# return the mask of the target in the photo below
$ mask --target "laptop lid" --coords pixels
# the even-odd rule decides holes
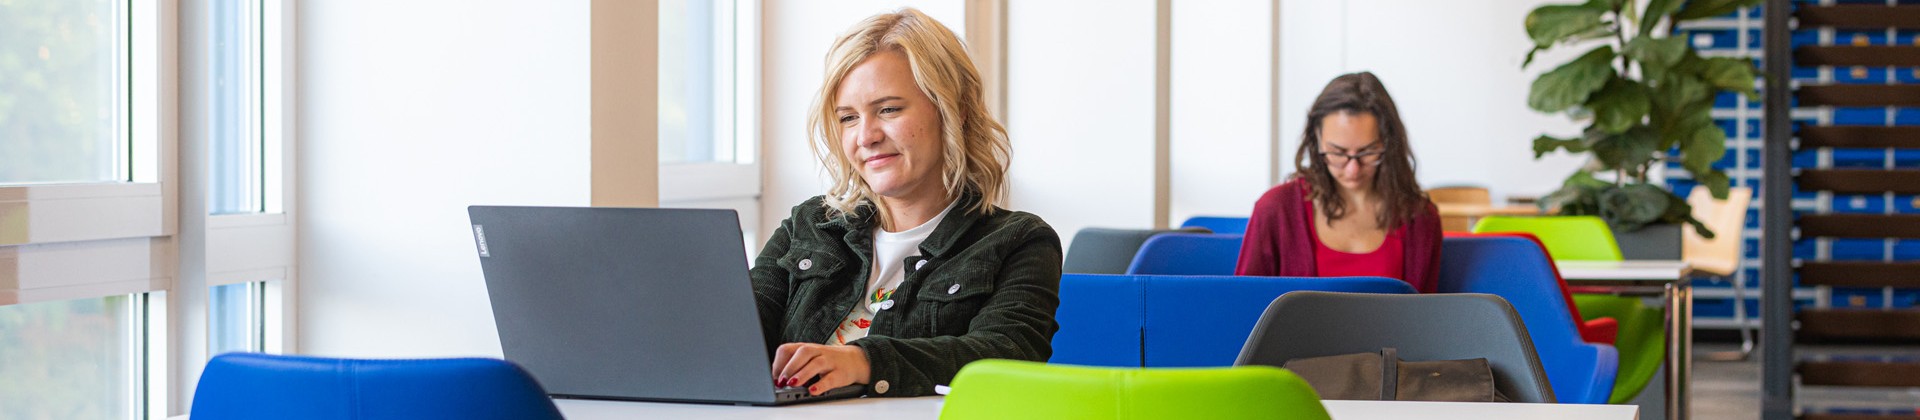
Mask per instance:
[[[739,221],[733,210],[470,206],[469,215],[505,358],[523,366],[554,396],[565,397],[768,404],[774,401],[770,364],[751,287]]]

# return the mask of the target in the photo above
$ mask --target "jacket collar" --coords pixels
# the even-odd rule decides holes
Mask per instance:
[[[957,203],[928,237],[921,243],[920,248],[923,255],[929,258],[946,254],[983,215],[968,210],[983,199],[978,193],[968,191],[962,193]],[[815,224],[816,228],[827,230],[839,230],[844,232],[844,239],[851,244],[869,244],[871,236],[871,230],[878,222],[876,205],[868,204],[858,205],[853,212],[843,213],[827,220]],[[992,211],[1003,211],[995,207]]]

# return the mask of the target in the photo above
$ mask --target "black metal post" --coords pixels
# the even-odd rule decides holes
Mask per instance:
[[[1764,118],[1762,244],[1762,345],[1762,420],[1794,420],[1793,402],[1794,363],[1793,340],[1794,301],[1792,295],[1795,283],[1792,256],[1794,221],[1791,192],[1793,187],[1792,170],[1791,70],[1789,17],[1794,10],[1790,0],[1766,0],[1764,13]]]

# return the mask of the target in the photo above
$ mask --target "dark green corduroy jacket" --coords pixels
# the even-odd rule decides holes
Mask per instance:
[[[948,384],[964,364],[989,357],[1045,362],[1051,355],[1050,340],[1059,327],[1055,320],[1063,254],[1058,236],[1039,216],[996,208],[990,216],[964,210],[980,198],[968,194],[919,246],[921,255],[906,259],[907,275],[893,295],[894,305],[876,314],[867,337],[848,343],[863,348],[871,365],[867,396],[931,396],[934,386]],[[872,230],[878,222],[871,205],[830,219],[822,197],[815,197],[793,208],[791,215],[777,228],[755,261],[751,276],[769,352],[782,343],[824,343],[866,294],[873,257]]]

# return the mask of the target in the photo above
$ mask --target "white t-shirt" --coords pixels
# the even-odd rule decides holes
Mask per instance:
[[[954,210],[957,200],[936,216],[919,226],[899,232],[888,232],[877,227],[873,229],[874,254],[867,291],[862,300],[839,325],[827,344],[838,345],[847,343],[867,336],[873,319],[877,313],[893,308],[892,294],[907,277],[907,258],[921,255],[918,247],[937,227],[947,214]]]

